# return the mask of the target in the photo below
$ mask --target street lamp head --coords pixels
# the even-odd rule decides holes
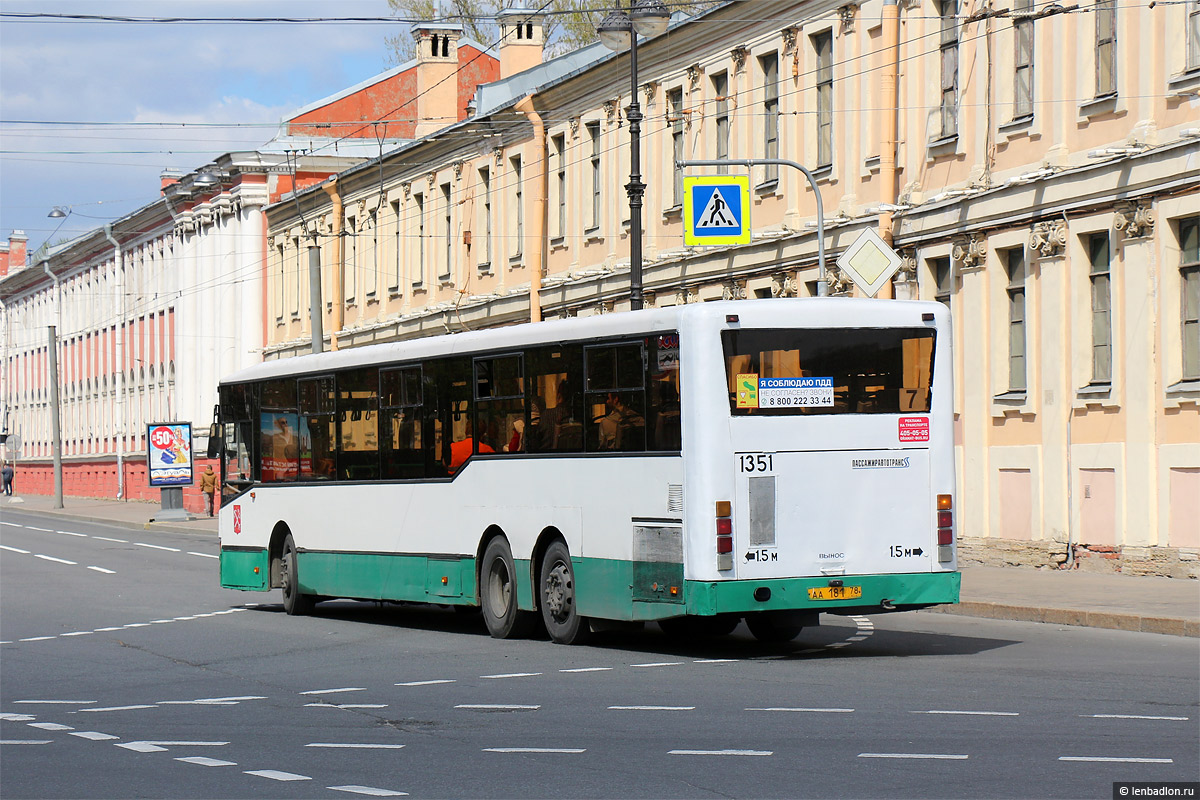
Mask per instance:
[[[671,15],[665,4],[657,0],[633,0],[629,16],[631,20],[634,31],[639,35],[646,38],[657,36],[665,32],[670,24]]]
[[[617,53],[625,52],[630,48],[633,34],[633,26],[628,15],[622,10],[618,9],[607,14],[597,27],[597,32],[602,43],[609,49]]]
[[[65,218],[70,214],[70,209],[59,206],[55,206],[48,214],[48,218],[61,219]]]

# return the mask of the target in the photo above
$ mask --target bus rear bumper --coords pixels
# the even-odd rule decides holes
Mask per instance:
[[[686,613],[702,616],[731,613],[742,614],[759,611],[788,610],[804,610],[833,613],[860,613],[911,610],[932,605],[958,603],[962,575],[958,572],[844,576],[833,580],[841,582],[843,589],[861,588],[861,596],[838,599],[811,599],[809,590],[831,587],[830,578],[805,578],[717,581],[686,581]],[[849,591],[838,594],[854,594]]]

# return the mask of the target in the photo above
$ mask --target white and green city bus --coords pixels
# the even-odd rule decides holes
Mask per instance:
[[[788,640],[825,613],[907,610],[958,601],[950,332],[947,308],[937,303],[817,298],[717,302],[518,325],[264,362],[227,377],[220,386],[223,503],[219,518],[221,586],[258,592],[280,587],[288,614],[308,614],[321,599],[346,598],[480,607],[492,636],[530,634],[540,623],[556,642],[575,643],[604,621],[658,621],[666,631],[728,633],[743,619],[760,640]]]

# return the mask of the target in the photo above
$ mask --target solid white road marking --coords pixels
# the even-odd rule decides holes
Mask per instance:
[[[922,754],[900,753],[861,753],[856,757],[863,758],[911,759],[955,760],[967,760],[969,755],[947,754]]]
[[[937,715],[957,715],[980,716],[1019,716],[1019,712],[1003,712],[981,711],[947,710],[930,710],[928,711],[913,711],[909,713]]]
[[[356,743],[331,743],[316,742],[306,744],[305,747],[321,748],[344,749],[401,749],[406,746],[402,744],[378,744]]]
[[[515,705],[493,704],[462,704],[454,706],[455,709],[476,710],[512,710],[517,711],[536,710],[540,709],[541,705]]]
[[[320,690],[313,690],[300,692],[299,695],[321,695],[339,693],[365,691],[365,687],[347,687],[343,688],[339,688]]]
[[[437,680],[416,681],[399,683],[393,684],[396,686],[413,687],[444,684],[448,684],[456,682],[455,680],[445,679],[441,679]]]
[[[9,546],[0,545],[0,550],[4,550],[21,554],[30,554],[30,551],[25,550]]]
[[[669,751],[668,755],[688,755],[711,756],[753,756],[764,757],[773,755],[773,751],[739,750],[728,749],[726,750],[673,750]]]
[[[206,757],[195,757],[178,757],[174,760],[210,767],[227,766],[237,766],[236,762],[225,761]]]
[[[816,713],[852,713],[856,710],[852,708],[814,708],[792,707],[762,707],[760,708],[746,708],[745,711],[778,712],[793,712]]]
[[[606,671],[612,671],[613,668],[609,667],[589,667],[587,668],[559,669],[559,671],[563,673],[582,673]]]
[[[116,574],[115,571],[110,570],[97,566],[88,566],[87,569],[95,571],[105,574]]]
[[[37,558],[53,562],[69,565],[77,565],[77,562],[41,554],[34,554],[34,557]]]
[[[481,679],[503,679],[510,678],[531,677],[543,675],[541,672],[535,672],[531,673],[519,673],[497,674],[480,676]]]
[[[130,705],[128,706],[93,708],[87,708],[79,710],[82,712],[101,712],[122,711],[131,710],[152,709],[157,707],[153,705]]]
[[[586,752],[586,749],[580,748],[547,748],[525,747],[497,747],[495,748],[484,748],[482,752],[504,753],[565,754],[578,754]]]
[[[93,731],[74,731],[69,734],[70,735],[94,741],[114,740],[120,738],[116,736]]]
[[[657,662],[653,663],[631,664],[630,667],[639,668],[646,668],[661,667],[682,665],[683,662]]]
[[[169,547],[139,542],[133,542],[135,545],[158,550],[173,552],[181,552],[178,548]]]
[[[244,773],[278,781],[298,781],[311,780],[311,777],[285,772],[273,770],[251,770]]]
[[[1130,715],[1109,714],[1099,714],[1095,715],[1079,715],[1083,717],[1109,719],[1130,719],[1149,720],[1172,721],[1187,721],[1190,717],[1162,716]]]
[[[43,745],[52,743],[52,740],[14,740],[6,739],[4,740],[0,740],[0,745]]]
[[[651,711],[688,711],[695,710],[694,706],[679,707],[667,706],[648,706],[609,706],[608,710],[628,710]]]
[[[1169,764],[1174,763],[1173,759],[1165,758],[1112,757],[1080,757],[1064,756],[1057,759],[1061,761],[1080,762],[1133,763],[1148,763]]]
[[[345,785],[341,786],[331,786],[326,788],[330,790],[339,791],[377,797],[392,797],[407,796],[407,793],[390,790],[376,788],[356,785]]]
[[[118,543],[129,543],[128,540],[98,536],[94,536],[93,538],[103,541]]]

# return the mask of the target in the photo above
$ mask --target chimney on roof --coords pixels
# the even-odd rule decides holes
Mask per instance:
[[[165,196],[167,187],[177,183],[182,177],[182,171],[172,168],[166,168],[160,174],[160,179],[161,183],[160,188],[161,193]]]
[[[15,272],[26,266],[27,243],[28,239],[23,230],[14,230],[10,236],[8,244],[0,252],[0,277],[4,277],[10,272]]]
[[[543,63],[544,35],[544,15],[535,10],[526,8],[506,8],[496,13],[501,35],[499,47],[501,78],[507,78]]]
[[[422,138],[458,121],[458,41],[463,33],[462,25],[448,22],[428,21],[413,24],[411,30],[417,44],[417,57],[416,138]]]

